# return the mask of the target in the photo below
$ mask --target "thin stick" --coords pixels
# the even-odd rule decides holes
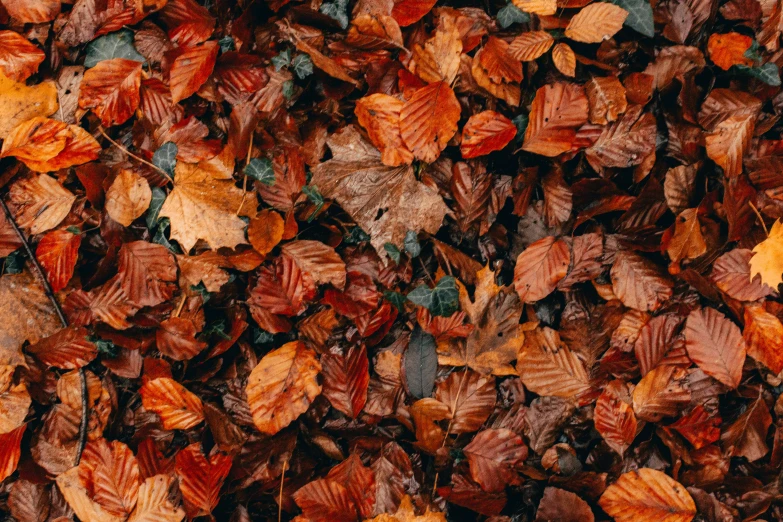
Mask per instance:
[[[753,203],[750,201],[748,201],[749,206],[750,206],[757,216],[764,230],[767,237],[769,236],[769,234],[768,230],[760,213]]]
[[[183,292],[182,298],[174,315],[173,316],[174,318],[179,317],[180,314],[186,301],[187,295]]]
[[[62,309],[41,266],[24,234],[17,224],[4,200],[0,197],[0,202],[7,221],[8,221],[22,244],[34,269],[33,272],[42,285],[45,293],[51,302],[64,329],[68,327],[68,322]],[[86,444],[88,423],[89,404],[88,401],[86,377],[83,367],[78,369],[79,374],[81,393],[81,404],[82,408],[75,464],[78,465],[80,461],[82,453]]]
[[[242,199],[238,209],[237,210],[236,215],[238,216],[244,205],[245,200],[247,191],[247,175],[244,171],[243,174]],[[255,133],[251,132],[247,154],[245,167],[247,168],[251,160],[251,156],[253,147],[254,134]]]
[[[152,163],[136,155],[131,152],[126,148],[108,136],[102,128],[99,129],[100,134],[116,147],[122,151],[129,156],[163,174],[165,178],[168,182],[171,182],[171,178],[170,178],[168,173],[163,170]]]
[[[282,516],[282,503],[284,484],[285,473],[288,466],[288,460],[286,459],[283,464],[283,468],[281,478],[278,503],[279,504],[278,513],[278,522],[281,522]]]

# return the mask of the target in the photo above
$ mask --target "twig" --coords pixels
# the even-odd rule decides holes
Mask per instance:
[[[283,493],[285,473],[288,466],[288,458],[283,463],[283,467],[282,471],[278,502],[279,506],[278,511],[278,522],[281,522],[282,516],[282,507]]]
[[[42,285],[45,293],[53,305],[55,312],[64,328],[68,328],[68,322],[62,309],[41,266],[24,234],[17,224],[4,200],[0,197],[0,202],[7,221],[8,221],[22,244],[34,269],[33,272]],[[82,410],[80,427],[79,431],[75,464],[78,465],[86,443],[87,434],[89,405],[88,401],[86,377],[83,367],[78,369],[80,381]]]
[[[255,133],[251,132],[245,165],[245,170],[243,173],[242,198],[240,205],[236,212],[236,214],[238,217],[244,205],[247,192],[247,175],[246,170],[251,160],[252,149],[253,149],[254,134]]]
[[[760,213],[754,204],[750,201],[748,201],[749,206],[750,206],[757,216],[764,230],[767,237],[769,236],[769,234],[768,230]]]
[[[169,182],[171,182],[171,178],[170,178],[168,173],[163,170],[152,163],[136,155],[131,152],[126,148],[108,136],[101,127],[98,132],[111,143],[116,147],[122,151],[129,156],[163,174],[165,179]]]

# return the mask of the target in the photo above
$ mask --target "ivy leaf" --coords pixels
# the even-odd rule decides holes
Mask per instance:
[[[291,67],[293,71],[299,79],[303,79],[312,74],[313,72],[313,64],[308,54],[303,53],[298,55],[291,61]]]
[[[349,19],[347,11],[348,0],[336,0],[333,2],[326,2],[320,5],[320,12],[336,20],[339,24],[341,28],[346,29],[349,23]]]
[[[236,45],[234,39],[230,36],[225,36],[219,39],[219,44],[221,52],[222,53],[228,52],[236,49]]]
[[[397,308],[399,312],[404,312],[404,305],[406,298],[403,294],[393,291],[384,291],[384,298]]]
[[[165,234],[166,230],[170,227],[170,219],[165,217],[159,220],[157,229],[152,239],[153,242],[164,246],[175,254],[182,254],[182,252],[177,245],[171,243]]]
[[[408,293],[407,298],[412,302],[429,310],[433,315],[445,317],[451,316],[458,308],[459,293],[456,284],[456,279],[452,276],[445,276],[441,278],[433,289],[423,284]]]
[[[242,173],[268,186],[273,186],[275,183],[275,177],[271,161],[267,158],[252,158],[249,163],[245,167]]]
[[[517,133],[515,137],[515,141],[520,142],[523,140],[529,121],[529,115],[521,114],[512,119],[512,121],[517,129]]]
[[[645,36],[650,37],[654,37],[654,25],[652,8],[648,0],[613,0],[614,4],[626,10],[628,14],[624,24]]]
[[[282,68],[287,67],[291,64],[291,48],[286,48],[277,55],[272,57],[271,61],[277,71],[281,70]]]
[[[84,62],[85,67],[89,68],[93,67],[101,61],[118,58],[122,58],[144,63],[147,60],[135,49],[133,32],[127,29],[123,29],[95,39],[87,46],[86,55]]]
[[[401,252],[397,246],[391,243],[384,243],[384,249],[392,260],[393,260],[398,266],[401,260]]]
[[[152,190],[152,197],[145,218],[148,230],[153,230],[157,223],[160,210],[166,198],[166,193],[161,187],[154,187]]]
[[[6,257],[4,261],[4,269],[3,273],[10,274],[17,274],[22,272],[24,268],[25,260],[24,250],[20,249],[13,252]]]
[[[309,185],[302,188],[302,193],[306,195],[308,198],[316,207],[311,215],[308,219],[308,222],[311,222],[314,217],[318,214],[323,207],[325,202],[323,195],[320,192],[317,187]]]
[[[154,152],[152,160],[153,164],[168,174],[169,177],[173,179],[177,161],[176,157],[178,152],[178,146],[173,142],[166,142]]]
[[[530,21],[530,17],[528,14],[521,10],[511,3],[509,3],[498,11],[497,18],[498,24],[504,29],[505,29],[516,23],[526,23]]]
[[[734,66],[739,73],[742,74],[753,77],[771,86],[781,86],[781,80],[779,70],[776,64],[769,62],[759,67],[750,67],[743,65],[738,65]]]
[[[409,254],[411,258],[415,258],[420,255],[421,251],[421,246],[418,240],[418,234],[410,229],[406,234],[404,241],[404,247],[405,251]]]

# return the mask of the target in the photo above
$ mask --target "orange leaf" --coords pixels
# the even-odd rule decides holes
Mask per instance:
[[[321,387],[316,380],[321,368],[314,352],[306,347],[301,341],[294,341],[266,354],[250,374],[246,390],[248,403],[256,426],[263,434],[274,435],[305,412],[315,397],[321,393]]]
[[[116,177],[107,191],[105,205],[107,214],[115,221],[121,225],[128,227],[138,218],[144,214],[150,205],[152,194],[148,181],[133,170],[123,169]]]
[[[36,255],[47,276],[53,291],[58,292],[66,286],[73,274],[78,256],[78,251],[81,241],[81,235],[65,230],[54,230],[46,234],[39,243],[36,250]]]
[[[59,121],[41,117],[35,117],[21,123],[10,132],[4,141],[0,157],[15,156],[32,170],[40,172],[49,172],[88,162],[97,159],[101,148],[97,142],[87,131],[75,125],[68,125]]]
[[[400,112],[400,130],[403,141],[417,159],[428,162],[434,162],[458,129],[457,124],[461,111],[460,105],[452,89],[444,82],[436,82],[417,90],[408,102],[404,104]]]
[[[157,413],[161,420],[165,429],[171,430],[178,429],[185,430],[196,426],[204,420],[202,403],[200,399],[177,382],[170,378],[162,377],[146,382],[140,390],[143,405],[145,409]]]
[[[481,485],[482,489],[488,492],[496,492],[503,491],[507,485],[518,483],[520,479],[515,469],[527,456],[528,450],[520,436],[508,429],[487,429],[477,434],[474,438],[463,450],[470,466],[471,475],[475,481]]]
[[[413,155],[403,142],[400,132],[400,113],[404,105],[403,101],[383,93],[377,93],[357,100],[355,110],[355,114],[360,125],[367,130],[370,140],[381,152],[381,162],[389,166],[396,166],[412,163]]]
[[[27,229],[33,234],[43,233],[55,227],[67,216],[76,197],[63,187],[53,178],[45,174],[33,174],[17,180],[10,188],[10,201],[14,217],[20,227]]]
[[[609,122],[616,121],[620,114],[626,111],[627,105],[625,89],[616,76],[602,77],[597,77],[593,76],[585,85],[585,89],[589,103],[589,119],[591,123],[604,125]]]
[[[689,313],[684,332],[688,357],[706,373],[731,388],[736,388],[741,381],[742,371],[746,353],[745,343],[739,328],[721,313],[711,308],[703,308]]]
[[[27,351],[35,356],[42,364],[62,369],[76,369],[84,366],[96,358],[98,353],[95,345],[89,341],[89,333],[85,328],[72,325],[28,347]]]
[[[631,406],[631,398],[628,387],[623,381],[615,380],[608,384],[596,403],[594,413],[594,423],[596,430],[600,433],[607,445],[622,457],[625,451],[632,443],[636,436],[638,424],[633,410]]]
[[[554,39],[550,33],[546,31],[531,31],[522,34],[514,39],[509,46],[508,52],[511,57],[520,61],[532,61],[538,58],[548,51],[554,43]]]
[[[98,116],[105,127],[122,124],[130,118],[139,106],[140,100],[139,92],[141,81],[142,64],[137,61],[119,58],[101,61],[92,68],[86,71],[81,84],[79,96],[79,107],[83,109],[91,109]]]
[[[555,66],[563,75],[570,77],[574,77],[576,72],[576,56],[572,49],[565,43],[561,42],[552,47],[552,59]]]
[[[554,15],[557,11],[557,4],[556,0],[513,0],[512,3],[521,10],[531,14],[535,14],[541,16],[547,16]]]
[[[280,214],[270,209],[265,209],[252,218],[249,223],[247,233],[249,242],[258,253],[265,256],[271,252],[279,243],[282,238],[284,230],[284,222]]]
[[[118,266],[118,273],[121,278],[121,285],[129,300],[141,307],[148,306],[156,306],[171,298],[176,289],[177,275],[177,266],[174,257],[168,249],[162,245],[140,241],[126,243],[120,248]]]
[[[744,55],[749,50],[753,43],[753,38],[734,32],[730,32],[725,34],[711,34],[709,38],[707,49],[710,59],[720,68],[724,70],[728,70],[735,65],[744,65],[750,67],[754,64],[753,60]]]
[[[4,30],[0,32],[0,70],[8,77],[18,82],[23,82],[34,73],[36,73],[40,64],[45,58],[44,52],[24,37],[16,32]]]
[[[774,293],[774,289],[761,282],[761,278],[756,274],[751,278],[750,262],[753,254],[750,250],[737,248],[721,256],[714,262],[712,272],[710,277],[717,287],[734,299],[742,301],[756,301]]]
[[[526,303],[536,302],[550,294],[556,287],[557,283],[566,276],[570,260],[570,253],[567,243],[550,235],[531,244],[517,257],[514,274],[514,286],[522,301]]]
[[[426,41],[424,46],[415,43],[413,50],[413,71],[423,80],[430,83],[443,81],[449,84],[453,83],[459,69],[463,46],[459,31],[450,18],[446,18],[444,23],[436,29],[434,36]]]
[[[576,128],[587,122],[588,110],[587,99],[581,86],[569,83],[558,82],[546,85],[538,90],[532,104],[522,149],[526,151],[550,157],[555,157],[571,149],[576,137]]]
[[[294,493],[293,498],[304,514],[309,520],[320,521],[345,522],[355,522],[358,516],[356,507],[348,490],[338,482],[328,479],[319,479],[308,483]]]
[[[544,328],[527,333],[523,347],[520,352],[517,363],[517,368],[520,378],[527,388],[540,395],[570,398],[577,398],[590,392],[592,388],[590,380],[582,362],[561,340],[558,332],[549,328]]]
[[[614,294],[628,307],[641,311],[654,311],[661,307],[663,303],[671,297],[672,293],[673,282],[651,261],[634,252],[626,251],[617,252],[611,271],[612,286]]]
[[[506,117],[494,111],[484,111],[470,117],[463,129],[460,150],[464,158],[472,158],[488,154],[491,152],[503,149],[514,137],[517,131],[516,126]]]
[[[123,519],[132,513],[136,504],[140,480],[138,463],[131,450],[123,443],[116,441],[109,442],[101,438],[86,445],[78,469],[80,478],[83,484],[90,484],[90,492],[92,500],[96,503],[106,512],[112,515]]]
[[[638,418],[652,422],[657,422],[666,416],[676,416],[684,406],[690,403],[691,397],[688,384],[686,380],[688,374],[682,369],[674,366],[664,365],[659,365],[642,378],[633,391],[633,410]]]
[[[29,23],[38,24],[52,21],[61,12],[61,0],[2,0],[2,3],[10,16],[22,23]]]
[[[775,374],[779,374],[783,369],[783,324],[776,316],[766,311],[761,306],[751,305],[745,307],[744,315],[745,327],[743,334],[747,348],[747,354],[766,366]]]
[[[756,118],[752,115],[733,115],[718,123],[714,130],[705,136],[705,142],[707,154],[716,164],[722,168],[726,177],[733,178],[739,176],[742,171],[742,162],[745,152],[749,149],[755,127]]]
[[[601,508],[618,522],[690,522],[696,514],[696,506],[686,488],[662,472],[647,468],[643,468],[621,475],[615,483],[609,486],[598,501]]]
[[[331,284],[339,289],[344,289],[346,280],[346,271],[345,264],[333,248],[321,242],[312,240],[294,240],[283,245],[281,249],[285,256],[290,256],[303,272],[312,278],[316,283],[325,284]]]
[[[0,434],[0,480],[4,480],[15,472],[22,452],[21,447],[22,438],[25,432],[27,425],[23,423],[21,426],[5,434]]]
[[[200,45],[189,47],[181,47],[171,52],[174,57],[169,76],[170,86],[173,104],[182,100],[189,97],[198,91],[212,73],[219,50],[219,44],[215,41],[209,41]]]
[[[403,27],[411,25],[419,20],[427,14],[434,6],[437,0],[395,0],[391,13],[395,20]]]
[[[187,514],[189,518],[204,516],[210,516],[213,509],[217,506],[220,490],[232,466],[232,458],[219,452],[215,452],[207,459],[202,452],[200,443],[194,443],[179,451],[176,456],[175,470],[180,479],[180,486]]]

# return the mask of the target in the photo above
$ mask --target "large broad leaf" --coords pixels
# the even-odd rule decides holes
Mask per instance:
[[[695,503],[685,487],[660,471],[646,468],[622,474],[617,481],[608,487],[599,500],[598,505],[618,522],[690,522],[696,514]]]
[[[56,120],[40,117],[36,117],[25,121],[17,126],[7,135],[0,153],[0,157],[15,156],[32,170],[39,172],[49,172],[88,162],[97,159],[102,148],[87,130],[75,125],[68,125]]]
[[[546,31],[530,31],[517,36],[510,44],[508,52],[515,59],[522,61],[533,61],[540,57],[550,49],[554,43],[554,39],[550,33]]]
[[[463,46],[458,29],[451,19],[446,18],[447,22],[436,30],[434,36],[426,41],[423,46],[419,44],[415,44],[413,49],[414,71],[421,79],[427,82],[438,82],[442,81],[451,84],[458,73]]]
[[[517,257],[514,273],[514,286],[522,301],[526,303],[531,303],[542,299],[554,291],[558,283],[566,276],[570,260],[570,252],[568,246],[564,241],[553,236],[548,236],[531,244]]]
[[[29,346],[26,350],[35,356],[42,364],[62,369],[76,369],[86,365],[97,357],[98,353],[96,345],[89,340],[89,332],[85,328],[72,325]]]
[[[451,428],[450,433],[458,434],[474,432],[482,427],[494,409],[496,402],[495,383],[495,377],[482,375],[476,372],[465,369],[464,371],[453,372],[444,380],[438,382],[436,386],[435,398],[448,407],[451,415]]]
[[[755,126],[755,116],[734,115],[718,123],[714,131],[708,134],[705,138],[707,155],[721,167],[727,177],[737,177],[742,171],[742,164],[743,156],[750,146]]]
[[[434,387],[438,364],[435,339],[417,326],[411,334],[409,344],[404,356],[404,376],[407,389],[410,395],[418,400],[430,396]]]
[[[638,384],[633,392],[633,410],[638,418],[652,422],[659,422],[664,416],[676,416],[683,407],[691,401],[691,394],[686,380],[687,374],[683,369],[674,366],[660,365],[648,373]]]
[[[550,157],[557,156],[571,149],[576,137],[576,129],[588,121],[588,101],[581,86],[569,83],[559,82],[546,85],[538,90],[530,110],[529,120],[522,148],[526,151]]]
[[[32,23],[37,24],[51,21],[61,12],[61,0],[3,0],[3,5],[10,15],[12,17],[22,23]]]
[[[592,167],[601,173],[603,167],[625,168],[641,164],[647,157],[655,151],[657,130],[655,118],[651,113],[643,114],[641,105],[630,108],[617,122],[606,127],[595,143],[584,152]]]
[[[470,117],[463,130],[460,148],[463,158],[472,158],[485,155],[491,152],[503,149],[515,137],[517,130],[513,122],[504,116],[494,111],[484,111]]]
[[[0,322],[4,323],[4,327],[0,332],[0,364],[14,366],[25,364],[21,348],[25,340],[35,344],[41,339],[55,333],[61,326],[51,302],[44,292],[41,284],[33,275],[26,271],[19,274],[6,274],[0,277]]]
[[[356,507],[347,488],[335,480],[327,479],[319,479],[310,482],[295,492],[293,498],[306,517],[311,520],[327,520],[335,522],[355,522],[358,516]]]
[[[204,420],[202,403],[199,398],[180,384],[171,378],[162,377],[146,382],[140,391],[144,408],[157,413],[161,420],[165,429],[189,429],[199,424]]]
[[[751,267],[751,261],[753,254],[750,250],[738,248],[724,254],[715,261],[711,275],[712,281],[724,292],[734,299],[742,301],[756,301],[774,293],[774,289],[761,282],[761,278],[755,273],[753,278],[750,277]],[[780,271],[783,273],[783,266]]]
[[[364,465],[358,453],[353,453],[350,457],[331,469],[327,478],[343,485],[347,490],[354,504],[357,508],[361,518],[371,516],[375,507],[376,495],[375,487],[376,483],[374,474],[372,470]]]
[[[4,480],[16,471],[22,451],[21,444],[27,425],[23,424],[11,432],[4,434],[0,434],[0,480]]]
[[[59,105],[57,95],[57,87],[53,81],[46,81],[36,85],[28,86],[22,82],[18,82],[8,77],[0,71],[0,114],[2,118],[0,122],[0,138],[5,139],[11,131],[21,123],[32,118],[49,116],[57,111]]]
[[[783,224],[777,219],[770,230],[767,238],[755,246],[752,251],[754,255],[750,259],[750,280],[759,275],[762,283],[773,289],[777,289],[779,284],[783,282]]]
[[[322,163],[314,168],[311,182],[326,197],[335,199],[371,237],[371,243],[382,256],[386,256],[384,244],[402,245],[406,233],[410,230],[417,232],[422,230],[434,235],[440,227],[444,216],[450,211],[436,191],[417,181],[411,166],[389,167],[382,164],[380,155],[374,147],[360,136],[355,127],[349,126],[327,139],[333,155],[333,160]]]
[[[131,117],[140,104],[140,96],[139,92],[141,81],[142,64],[138,61],[121,58],[116,58],[99,62],[96,66],[86,72],[82,81],[79,96],[79,107],[83,109],[91,109],[98,116],[105,127],[122,124]]]
[[[645,36],[650,37],[654,37],[654,23],[652,6],[650,4],[649,0],[614,0],[614,3],[627,11],[628,15],[624,22],[625,25]]]
[[[221,156],[198,164],[179,162],[175,168],[174,189],[166,199],[159,213],[159,217],[168,217],[171,221],[171,237],[179,242],[185,251],[190,251],[199,239],[205,240],[213,250],[222,247],[231,248],[246,242],[244,230],[245,223],[238,215],[244,215],[242,190],[234,185],[229,167]]]
[[[523,461],[527,456],[528,451],[520,436],[508,429],[489,429],[478,433],[474,439],[463,450],[469,463],[471,475],[475,481],[481,485],[482,489],[489,492],[498,492],[504,490],[507,485],[517,483],[520,479],[514,467]]]
[[[247,386],[247,398],[255,425],[263,434],[274,435],[306,411],[313,399],[321,393],[321,387],[316,380],[321,368],[315,353],[299,341],[294,341],[266,354],[250,374]]]
[[[403,142],[400,132],[400,112],[404,104],[402,101],[389,95],[381,93],[377,93],[357,100],[354,112],[360,125],[367,130],[368,135],[373,144],[381,151],[381,161],[387,166],[397,166],[411,163],[414,156]]]
[[[108,442],[104,438],[88,444],[83,452],[79,466],[82,476],[89,476],[91,480],[92,499],[105,511],[117,517],[127,517],[133,510],[137,500],[139,484],[139,469],[137,461],[130,449],[123,443],[116,441]]]
[[[105,205],[107,214],[116,222],[126,227],[130,226],[135,220],[143,215],[149,207],[152,197],[152,192],[146,179],[132,170],[123,169],[116,177],[107,191]]]
[[[403,141],[417,159],[428,162],[434,162],[457,131],[457,123],[460,117],[461,107],[451,87],[446,82],[436,82],[417,90],[413,95],[403,106],[400,111],[400,131]]]
[[[746,352],[745,343],[739,328],[721,313],[711,308],[703,308],[691,312],[686,322],[685,330],[686,346],[690,359],[695,363],[706,373],[731,388],[736,388],[740,383]]]
[[[45,58],[44,52],[17,32],[4,30],[0,32],[0,69],[7,77],[19,82],[23,82],[29,77],[37,71],[40,64]]]

